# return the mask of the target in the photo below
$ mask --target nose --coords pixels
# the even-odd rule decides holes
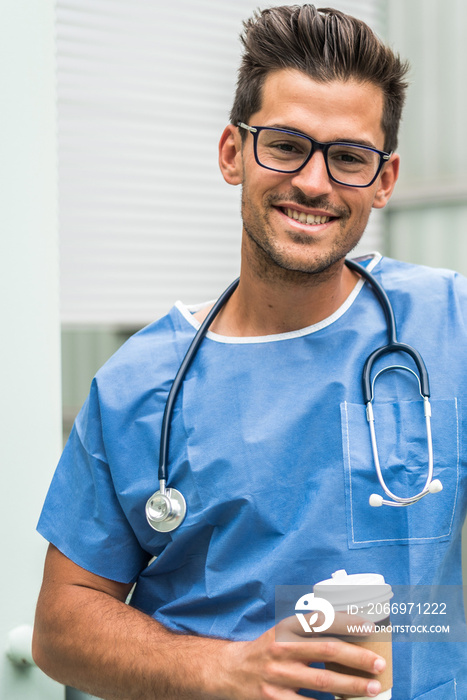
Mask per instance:
[[[332,189],[332,182],[329,177],[323,153],[320,151],[315,151],[306,165],[299,171],[293,175],[292,183],[309,196],[317,196],[331,193]]]

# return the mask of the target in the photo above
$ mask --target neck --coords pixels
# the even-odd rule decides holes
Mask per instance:
[[[226,305],[215,319],[211,327],[214,332],[227,336],[250,337],[277,334],[301,329],[317,323],[332,315],[345,301],[357,283],[359,277],[346,267],[343,258],[322,272],[314,274],[277,269],[274,274],[266,274],[248,263],[243,256],[239,286]]]

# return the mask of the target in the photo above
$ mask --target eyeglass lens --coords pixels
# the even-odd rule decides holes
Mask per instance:
[[[312,142],[302,136],[284,133],[270,129],[263,129],[258,133],[257,146],[257,158],[263,166],[284,172],[291,172],[300,168],[308,157],[312,148]],[[342,144],[334,144],[328,148],[326,155],[328,167],[332,177],[344,184],[355,185],[366,185],[370,183],[376,174],[380,160],[379,154],[367,148]]]

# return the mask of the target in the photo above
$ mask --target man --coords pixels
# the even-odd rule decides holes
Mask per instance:
[[[242,266],[239,286],[216,318],[185,379],[172,417],[168,484],[184,492],[189,509],[181,527],[169,533],[151,530],[145,516],[145,503],[155,489],[161,420],[167,395],[179,364],[208,308],[191,311],[182,305],[132,338],[98,374],[61,459],[38,528],[50,542],[37,616],[33,651],[38,664],[54,678],[104,698],[223,698],[228,699],[293,698],[299,691],[313,698],[378,696],[384,660],[375,653],[326,635],[310,643],[275,641],[274,586],[311,585],[344,567],[349,573],[379,572],[392,584],[460,584],[459,551],[465,490],[460,435],[463,414],[457,397],[465,393],[466,283],[456,277],[371,256],[365,263],[382,282],[393,303],[402,341],[418,345],[431,372],[436,476],[442,478],[444,490],[407,508],[370,509],[367,497],[378,488],[359,382],[365,358],[387,338],[385,316],[373,291],[343,260],[362,237],[371,209],[386,206],[398,177],[397,133],[404,98],[406,66],[359,21],[336,11],[305,6],[267,9],[245,25],[245,49],[231,121],[220,139],[219,164],[227,183],[242,186]],[[390,485],[396,493],[412,494],[427,477],[424,427],[411,373],[391,371],[379,380],[380,459],[391,464]],[[429,643],[394,645],[394,700],[467,697],[465,645],[438,645],[438,658]],[[335,661],[350,668],[348,675],[322,669],[322,661]],[[136,581],[130,605],[124,604]]]

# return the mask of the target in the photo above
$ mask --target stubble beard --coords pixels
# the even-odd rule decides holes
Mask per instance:
[[[339,226],[342,233],[334,243],[330,249],[314,256],[296,256],[275,244],[273,232],[266,213],[275,205],[285,200],[270,194],[264,202],[263,215],[250,203],[245,186],[242,193],[242,209],[243,227],[248,240],[244,243],[245,253],[261,278],[292,283],[309,284],[317,284],[332,276],[337,268],[340,269],[344,259],[356,246],[360,240],[366,226],[367,220],[345,232],[350,213],[346,208],[331,207],[326,196],[309,199],[300,190],[296,190],[287,198],[287,202],[294,202],[299,205],[313,209],[324,209],[339,217]],[[316,244],[312,236],[289,230],[288,237],[295,245],[310,249]]]

